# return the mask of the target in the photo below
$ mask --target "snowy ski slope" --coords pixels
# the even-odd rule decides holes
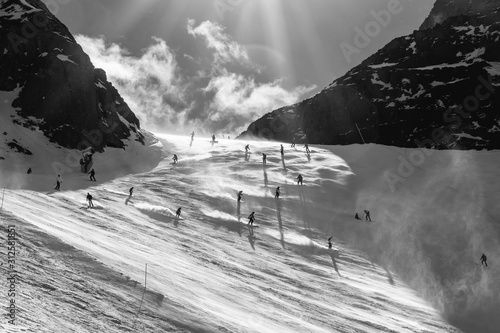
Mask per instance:
[[[496,152],[435,152],[392,190],[385,179],[391,172],[397,174],[401,159],[408,159],[412,151],[377,145],[333,147],[312,147],[309,158],[300,145],[294,149],[286,144],[284,160],[279,155],[279,143],[224,140],[212,145],[206,138],[196,137],[190,148],[190,137],[160,136],[168,156],[152,171],[113,179],[112,161],[106,160],[101,171],[98,156],[95,164],[97,183],[89,182],[86,175],[65,174],[61,192],[53,192],[51,183],[43,190],[41,179],[52,179],[53,175],[33,181],[28,178],[21,180],[23,189],[6,189],[1,224],[15,224],[18,234],[20,288],[18,322],[29,332],[393,332],[402,333],[427,332],[498,332],[500,321],[498,317],[500,283],[498,278],[500,197],[498,187],[500,154]],[[142,309],[138,315],[144,282],[144,265],[148,263],[147,290]],[[371,210],[372,223],[353,219],[356,211],[364,219],[363,209]],[[248,229],[246,216],[254,210],[258,228]],[[487,253],[490,265],[487,269],[478,265],[480,254]],[[89,210],[85,201],[86,192],[93,194],[95,207]],[[304,178],[304,186],[297,185],[295,179],[300,172]],[[243,202],[238,205],[236,198],[238,190],[243,190]],[[276,186],[281,186],[281,199],[273,198]],[[174,212],[182,206],[182,220],[176,219]],[[180,157],[177,164],[170,163],[174,152]],[[326,239],[332,235],[333,249],[328,249]],[[267,166],[262,164],[262,152],[267,153]],[[247,157],[243,148],[248,142],[251,150]],[[0,160],[4,178],[9,173]],[[133,185],[135,194],[129,198],[128,191]],[[148,161],[135,159],[138,166]]]

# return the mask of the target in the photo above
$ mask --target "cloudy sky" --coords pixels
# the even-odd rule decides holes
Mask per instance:
[[[43,1],[54,5],[48,6],[68,27],[91,58],[95,66],[106,69],[109,79],[117,88],[147,129],[180,134],[195,131],[201,134],[236,134],[247,128],[250,122],[279,107],[292,104],[315,94],[396,37],[409,34],[417,29],[430,12],[435,0],[50,0]],[[356,37],[361,30],[369,33],[364,40]]]

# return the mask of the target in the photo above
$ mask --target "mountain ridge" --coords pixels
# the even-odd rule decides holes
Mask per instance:
[[[12,104],[17,113],[17,124],[33,130],[39,129],[53,142],[63,147],[83,149],[90,146],[99,151],[103,151],[104,147],[125,148],[124,140],[132,138],[144,144],[144,137],[140,129],[140,122],[107,78],[104,70],[94,67],[89,57],[83,51],[65,25],[53,15],[43,2],[36,0],[24,0],[20,2],[11,0],[1,0],[0,5],[0,26],[2,30],[0,37],[0,90],[5,91],[22,90]]]
[[[424,30],[416,30],[410,35],[397,38],[314,96],[298,103],[275,110],[252,123],[239,137],[259,137],[276,140],[329,144],[375,143],[404,147],[430,147],[438,149],[500,149],[500,118],[495,111],[500,105],[500,96],[495,92],[500,84],[499,55],[500,48],[499,1],[483,0],[489,10],[473,12],[462,6],[462,14],[445,18],[441,23]],[[429,17],[435,16],[444,5],[452,3],[464,5],[464,1],[438,0]]]

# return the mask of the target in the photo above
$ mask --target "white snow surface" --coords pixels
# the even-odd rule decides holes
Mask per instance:
[[[25,159],[20,171],[31,165],[35,172],[29,176],[11,169],[12,158],[0,161],[1,185],[6,187],[2,223],[15,225],[23,243],[30,240],[37,251],[20,248],[18,267],[23,289],[17,301],[21,308],[17,321],[35,332],[337,332],[433,332],[497,332],[499,321],[494,315],[498,311],[499,269],[495,259],[500,257],[498,238],[500,213],[498,188],[500,153],[492,152],[440,151],[427,156],[427,151],[368,145],[311,147],[310,161],[300,146],[295,150],[286,145],[284,160],[279,156],[279,143],[223,140],[213,146],[207,138],[196,137],[190,148],[190,137],[159,136],[169,156],[151,171],[116,178],[113,163],[118,170],[125,163],[143,164],[147,157],[118,160],[110,153],[106,159],[97,157],[94,166],[98,182],[89,182],[87,174],[65,173],[61,192],[52,191],[54,175],[39,165],[51,162],[36,156]],[[392,190],[386,181],[389,173],[397,173],[401,158],[408,160],[420,152],[425,159]],[[363,217],[363,209],[371,210],[373,223],[353,219],[355,211]],[[254,210],[258,228],[247,229],[246,218]],[[477,261],[483,251],[491,260],[489,268],[482,268]],[[147,267],[146,297],[138,314],[143,290],[145,263]],[[85,199],[87,192],[94,196],[94,208],[88,208]],[[295,179],[300,172],[304,177],[304,186],[297,185]],[[281,186],[281,199],[273,198],[276,186]],[[238,205],[235,194],[243,190],[243,202]],[[182,206],[182,220],[175,219],[174,212]],[[248,142],[251,150],[247,161],[243,148]],[[170,163],[173,152],[180,156],[177,164]],[[333,249],[327,249],[326,239],[332,235]],[[268,154],[266,167],[262,165],[261,152]],[[133,185],[135,194],[129,198],[128,191]],[[140,281],[137,286],[123,281]]]
[[[60,54],[56,56],[58,57],[57,58],[62,61],[66,62],[70,62],[74,64],[76,64],[75,62],[69,59],[69,56]]]

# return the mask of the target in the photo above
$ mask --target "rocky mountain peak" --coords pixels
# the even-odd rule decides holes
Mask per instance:
[[[432,28],[437,24],[441,24],[448,18],[461,15],[485,15],[498,14],[498,9],[500,6],[500,0],[437,0],[430,14],[420,27],[420,30],[423,30]]]
[[[118,92],[107,79],[104,70],[95,68],[65,25],[56,18],[40,0],[0,0],[0,91],[20,91],[18,96],[11,105],[16,111],[13,121],[26,127],[37,127],[52,141],[64,147],[81,149],[92,145],[99,152],[105,147],[125,147],[124,140],[133,138],[142,142],[143,136],[140,131],[139,121]]]

